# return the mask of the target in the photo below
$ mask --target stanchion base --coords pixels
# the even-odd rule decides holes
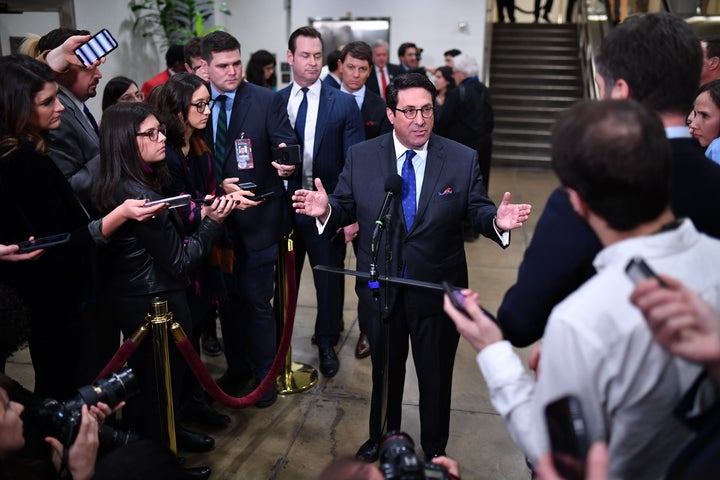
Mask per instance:
[[[291,364],[290,372],[286,372],[280,375],[275,383],[279,394],[291,394],[305,391],[315,386],[318,382],[318,372],[312,366],[293,361]]]

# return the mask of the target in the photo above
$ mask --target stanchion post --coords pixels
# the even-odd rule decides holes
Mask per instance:
[[[160,427],[161,443],[176,454],[177,450],[172,393],[168,339],[168,327],[173,318],[173,314],[169,310],[167,300],[156,297],[151,300],[150,311],[146,317],[151,326],[156,384],[156,388],[160,410]]]
[[[318,373],[312,366],[292,361],[292,350],[289,346],[287,353],[283,371],[276,381],[276,387],[279,394],[290,394],[305,391],[315,386],[318,382]],[[289,300],[289,287],[287,284],[287,262],[286,255],[294,249],[292,240],[290,236],[286,236],[281,243],[278,265],[278,282],[279,296],[281,304],[279,310],[286,322],[295,320],[287,318],[287,307]]]

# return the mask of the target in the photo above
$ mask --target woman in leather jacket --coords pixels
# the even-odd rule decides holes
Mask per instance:
[[[184,236],[182,222],[174,209],[163,211],[144,223],[128,222],[117,231],[102,255],[103,288],[109,311],[118,322],[126,338],[145,322],[151,299],[157,297],[167,300],[171,312],[191,339],[193,332],[185,291],[189,284],[189,274],[200,265],[222,230],[221,224],[234,207],[235,201],[228,197],[216,197],[212,204],[201,206],[201,221],[192,236]],[[100,164],[98,177],[93,188],[93,198],[96,208],[105,212],[128,198],[161,199],[170,180],[165,159],[165,126],[161,125],[150,106],[142,103],[119,103],[105,110],[100,138]],[[159,406],[156,400],[151,342],[147,338],[128,362],[140,379],[141,394],[130,400],[124,412],[130,428],[150,438],[159,438]],[[182,380],[188,367],[172,345],[170,360],[174,400],[183,396]],[[177,430],[179,448],[183,448],[184,439],[193,434],[181,428]],[[212,449],[211,439],[203,444]]]

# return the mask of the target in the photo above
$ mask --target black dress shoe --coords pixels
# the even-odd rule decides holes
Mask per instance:
[[[262,398],[255,403],[255,406],[259,408],[266,408],[270,406],[277,402],[278,394],[275,385],[270,387],[270,388]]]
[[[222,347],[217,337],[212,335],[206,335],[202,340],[201,344],[203,352],[207,355],[215,357],[220,355],[223,351]]]
[[[210,436],[200,433],[191,431],[183,427],[178,426],[176,429],[176,437],[178,450],[190,452],[206,452],[212,450],[215,444],[215,440]]]
[[[369,439],[360,447],[356,453],[355,457],[359,460],[370,463],[372,463],[378,460],[378,451],[379,443],[371,439]]]
[[[187,479],[194,479],[205,480],[209,478],[212,472],[211,467],[193,467],[191,468],[186,468],[185,470]]]
[[[332,377],[337,374],[339,367],[339,361],[333,347],[319,347],[319,352],[320,370],[323,375],[327,377]]]
[[[185,421],[198,423],[208,427],[223,428],[227,426],[231,423],[231,418],[214,409],[209,403],[204,400],[199,400],[193,399],[185,403],[181,409],[180,414],[181,420]]]
[[[228,371],[217,380],[217,384],[223,391],[229,395],[236,397],[244,396],[247,392],[246,388],[250,380],[254,378],[253,374],[249,372],[245,374],[238,374]]]
[[[359,359],[365,358],[370,355],[370,346],[367,334],[361,332],[355,349],[355,357]]]

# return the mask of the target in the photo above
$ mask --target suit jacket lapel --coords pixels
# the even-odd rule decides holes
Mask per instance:
[[[79,109],[75,103],[59,89],[59,96],[64,99],[64,106],[72,111],[74,117],[77,122],[89,137],[96,143],[98,143],[99,139],[97,134],[83,111]]]
[[[436,187],[446,159],[442,146],[437,146],[431,135],[428,147],[428,152],[425,167],[424,177],[417,209],[415,221],[408,235],[411,235],[423,218],[433,195],[437,189]]]
[[[324,85],[321,88],[318,111],[314,140],[313,158],[317,158],[318,151],[324,137],[324,132],[331,112],[335,102],[335,97],[334,93],[336,90]]]
[[[248,89],[244,88],[246,84],[243,81],[238,88],[234,99],[230,121],[228,127],[228,143],[225,154],[225,163],[230,158],[234,158],[235,151],[234,140],[241,137],[243,133],[242,128],[251,105],[252,101],[250,93]]]

